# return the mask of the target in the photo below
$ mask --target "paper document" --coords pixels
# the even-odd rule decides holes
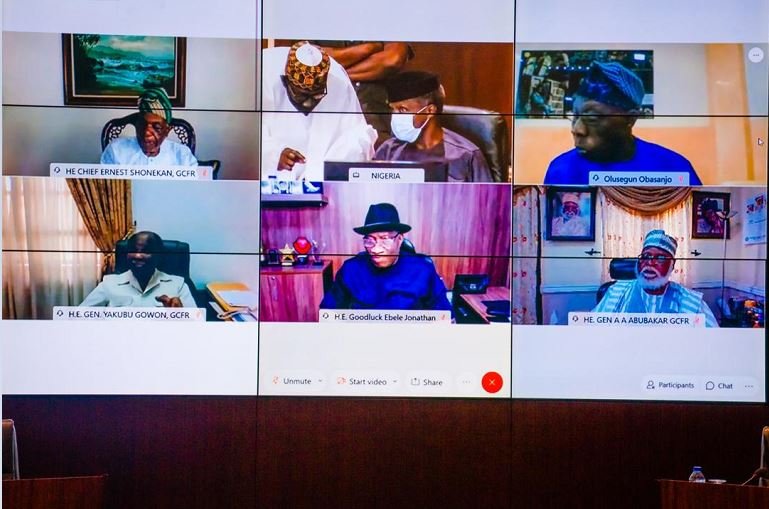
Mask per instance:
[[[217,292],[222,299],[230,306],[237,307],[241,307],[256,308],[258,304],[258,296],[255,292],[248,290],[226,290]]]

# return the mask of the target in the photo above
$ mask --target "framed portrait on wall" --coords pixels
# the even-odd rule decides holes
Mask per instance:
[[[185,103],[186,38],[174,37],[87,34],[62,34],[63,58],[64,104],[69,105],[112,106],[135,106],[139,95],[147,88],[161,87],[165,89],[174,107],[183,107]]]
[[[730,214],[730,193],[693,191],[692,194],[692,238],[697,239],[723,239],[725,234],[728,240],[730,237],[730,231],[729,222],[725,218]]]
[[[546,239],[558,241],[595,241],[595,225],[596,189],[583,187],[559,187],[547,187],[546,196]]]

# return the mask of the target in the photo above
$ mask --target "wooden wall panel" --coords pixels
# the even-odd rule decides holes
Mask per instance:
[[[107,509],[179,508],[192,509],[251,508],[256,506],[256,398],[230,397],[40,396],[3,396],[3,415],[14,419],[17,431],[21,474],[23,478],[107,474]]]
[[[428,400],[301,398],[260,398],[258,409],[259,440],[258,445],[259,507],[402,508],[504,508],[510,505],[510,459],[512,452],[510,437],[510,402],[500,400]]]
[[[513,113],[513,87],[514,49],[512,44],[494,43],[450,43],[419,42],[411,44],[415,54],[415,58],[408,63],[406,68],[412,70],[424,70],[437,73],[440,77],[447,94],[446,104],[469,106],[490,110],[509,115]]]
[[[706,475],[742,483],[759,464],[761,426],[769,424],[769,408],[762,405],[602,402],[380,399],[189,397],[66,397],[4,396],[2,416],[15,419],[19,435],[21,468],[23,477],[109,473],[108,508],[137,508],[370,507],[659,508],[658,478],[685,479],[694,464],[702,465]]]

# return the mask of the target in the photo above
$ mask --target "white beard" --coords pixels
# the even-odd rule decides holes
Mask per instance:
[[[672,270],[672,265],[671,268],[666,275],[659,274],[655,269],[649,268],[643,269],[646,271],[652,271],[657,274],[655,278],[650,279],[646,277],[636,268],[637,276],[637,281],[643,290],[659,290],[668,284]]]

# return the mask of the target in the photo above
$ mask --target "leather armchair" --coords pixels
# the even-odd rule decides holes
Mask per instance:
[[[609,268],[609,273],[612,280],[605,283],[600,286],[597,292],[596,301],[599,304],[603,297],[610,287],[618,280],[628,280],[636,278],[636,270],[638,259],[636,258],[615,258],[610,261]]]
[[[198,292],[190,277],[190,248],[188,243],[174,240],[167,240],[163,239],[163,252],[159,261],[158,270],[169,274],[183,277],[192,295],[199,307],[206,307],[206,301],[205,296]],[[129,270],[127,257],[128,249],[128,240],[121,240],[116,243],[115,250],[115,273],[121,273]]]
[[[508,182],[510,177],[509,173],[511,156],[509,130],[504,116],[496,112],[471,107],[451,105],[445,105],[441,117],[443,127],[456,132],[477,145],[486,158],[494,182]]]
[[[127,125],[135,126],[140,114],[138,111],[124,117],[111,119],[104,125],[101,135],[101,147],[103,151],[111,141],[119,137]],[[180,142],[188,147],[194,156],[195,155],[196,145],[196,135],[194,129],[190,123],[180,118],[173,117],[170,125]],[[219,171],[221,167],[221,161],[217,160],[202,160],[198,159],[198,164],[202,166],[209,166],[213,168],[213,179],[217,179]]]

